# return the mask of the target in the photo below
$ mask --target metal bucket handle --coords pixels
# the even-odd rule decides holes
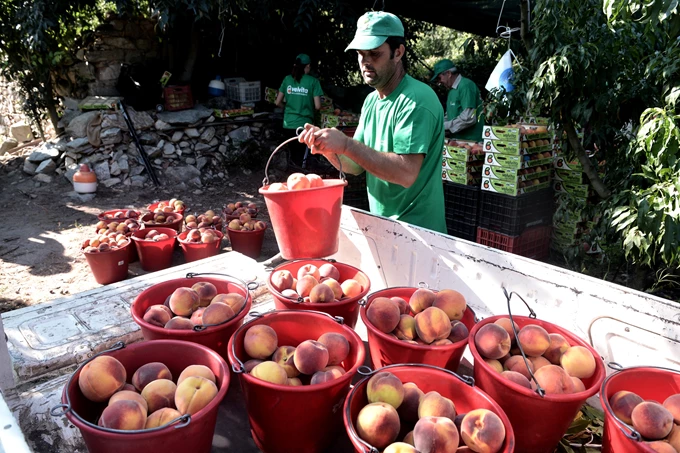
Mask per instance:
[[[528,372],[536,385],[536,392],[540,397],[544,398],[546,394],[545,390],[541,387],[529,365],[529,362],[518,338],[518,331],[517,331],[511,310],[511,301],[512,295],[516,295],[525,305],[529,309],[530,313],[529,318],[536,319],[536,314],[526,301],[520,295],[513,291],[512,290],[509,294],[506,288],[502,285],[502,289],[507,301],[508,313],[511,321],[511,325],[517,346],[519,349]]]
[[[330,318],[342,325],[344,324],[344,318],[340,316],[332,316],[328,313],[312,310],[271,310],[264,313],[260,313],[256,311],[252,311],[248,314],[253,318],[262,318],[269,315],[282,312],[286,313],[295,312],[320,314]],[[241,374],[245,372],[244,363],[237,357],[235,349],[235,342],[232,342],[231,347],[231,354],[237,363],[231,365],[232,371],[236,374]],[[252,319],[242,325],[234,332],[233,336],[234,338],[239,334],[242,329],[246,328],[254,319]]]
[[[269,184],[268,172],[268,168],[273,157],[282,147],[293,141],[299,140],[299,135],[304,131],[304,127],[298,127],[295,132],[295,136],[288,139],[283,142],[273,151],[268,160],[265,167],[265,177],[263,180],[263,187]],[[339,177],[344,181],[346,180],[346,176],[342,169],[342,163],[340,159],[338,160],[340,167],[339,171],[340,175]]]

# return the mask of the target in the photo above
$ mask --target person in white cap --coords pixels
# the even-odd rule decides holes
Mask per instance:
[[[365,170],[370,212],[445,233],[446,229],[444,210],[443,186],[441,180],[441,157],[444,141],[444,118],[442,106],[432,88],[408,75],[405,70],[405,44],[403,23],[394,15],[386,12],[368,12],[359,18],[355,37],[346,50],[357,51],[360,72],[365,82],[375,89],[364,102],[359,123],[353,140],[335,128],[322,129],[307,123],[299,139],[310,147],[313,153],[323,154],[334,166],[350,174],[361,174]]]

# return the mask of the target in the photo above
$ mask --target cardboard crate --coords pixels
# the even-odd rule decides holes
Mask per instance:
[[[442,169],[442,180],[464,185],[473,185],[478,186],[480,183],[480,174],[477,175],[465,172],[457,172],[453,170]]]
[[[583,167],[577,159],[572,161],[568,161],[565,157],[557,154],[554,158],[554,167],[557,169],[567,171],[583,172]]]
[[[575,197],[581,198],[585,198],[589,197],[592,193],[591,187],[586,184],[579,184],[567,183],[559,181],[554,181],[553,186],[555,193],[567,193]]]
[[[522,187],[521,188],[519,183],[512,183],[508,181],[495,180],[487,178],[483,176],[481,188],[484,191],[488,191],[496,193],[500,193],[513,196],[534,192],[550,187],[550,181],[548,181],[534,185]]]
[[[357,126],[359,123],[359,115],[338,115],[326,113],[321,115],[322,127],[327,128],[336,127],[353,126]]]
[[[585,173],[577,171],[566,170],[560,169],[554,169],[554,180],[559,181],[566,183],[575,184],[583,184],[588,182],[588,178],[586,177]]]
[[[471,162],[467,161],[459,161],[454,159],[448,158],[442,158],[442,168],[448,170],[452,170],[456,172],[465,173],[476,173],[481,174],[483,161],[475,161]]]
[[[520,127],[507,127],[484,125],[482,136],[484,140],[490,139],[492,140],[515,141],[526,141],[540,139],[551,139],[552,134],[551,132],[539,133],[533,133],[529,134],[525,133],[521,133]],[[533,125],[528,125],[525,127],[529,128]]]
[[[229,110],[214,109],[214,113],[215,117],[222,118],[234,118],[238,117],[247,116],[254,114],[254,109],[250,108],[240,108],[238,109],[227,109]]]
[[[522,170],[514,169],[508,169],[501,167],[495,167],[488,165],[484,165],[482,172],[483,176],[490,179],[495,179],[514,182],[526,181],[544,177],[551,177],[551,170],[549,169],[543,171],[520,174]]]
[[[497,153],[509,155],[527,155],[546,152],[551,152],[553,149],[551,144],[529,147],[523,147],[524,142],[515,142],[495,140],[485,140],[483,147],[485,153]]]
[[[443,151],[443,157],[455,160],[464,162],[469,161],[479,161],[483,160],[485,154],[473,154],[469,149],[445,145]]]
[[[265,88],[265,99],[268,103],[275,104],[277,96],[278,96],[278,90],[272,88],[266,87]]]
[[[509,155],[493,153],[486,153],[484,160],[485,165],[504,167],[508,169],[517,169],[530,168],[538,166],[549,165],[553,164],[553,156],[549,157],[531,160],[530,161],[530,156]]]

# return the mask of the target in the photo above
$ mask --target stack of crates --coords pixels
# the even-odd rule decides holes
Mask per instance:
[[[451,139],[446,142],[443,150],[442,165],[442,177],[444,188],[445,212],[447,231],[449,235],[475,242],[478,223],[478,213],[481,173],[483,158],[482,144],[474,142]]]
[[[227,98],[244,104],[253,104],[261,100],[261,85],[260,81],[246,81],[241,78],[230,78],[223,81],[225,82],[226,94]]]
[[[553,208],[553,197],[551,183],[553,159],[552,138],[546,124],[535,121],[504,127],[485,125],[483,129],[484,142],[483,147],[485,153],[481,184],[479,226],[477,232],[477,242],[486,245],[524,256],[536,259],[545,259],[549,254]]]

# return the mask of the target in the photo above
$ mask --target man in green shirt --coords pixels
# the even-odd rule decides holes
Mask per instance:
[[[442,59],[434,65],[434,75],[430,82],[436,81],[450,90],[447,97],[445,129],[451,132],[453,138],[478,142],[482,140],[483,119],[479,118],[483,107],[482,99],[478,88],[474,82],[462,76],[452,61],[448,59]]]
[[[364,101],[360,120],[353,140],[335,128],[323,129],[307,124],[300,138],[315,153],[323,154],[335,166],[350,174],[366,173],[370,212],[441,232],[446,233],[443,192],[441,177],[441,155],[444,141],[443,110],[435,93],[430,87],[406,74],[404,27],[395,15],[384,12],[368,12],[359,18],[355,37],[346,50],[356,50],[361,74],[367,84],[375,89]]]

